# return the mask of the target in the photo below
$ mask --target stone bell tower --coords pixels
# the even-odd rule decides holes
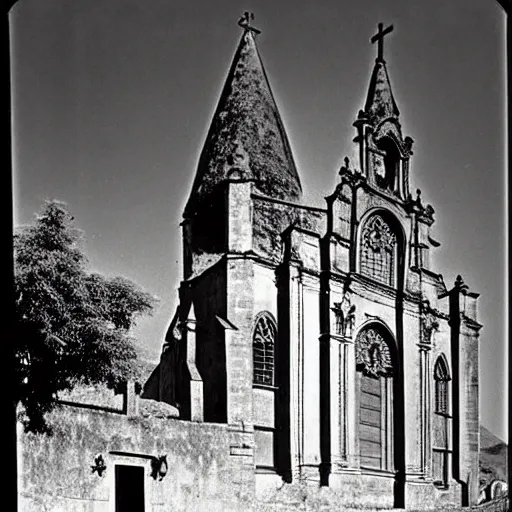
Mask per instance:
[[[379,32],[372,38],[372,42],[378,42],[378,53],[372,75],[364,109],[359,111],[358,117],[354,124],[357,130],[357,135],[354,141],[359,145],[359,167],[363,175],[367,177],[368,183],[387,193],[402,199],[406,199],[409,193],[409,165],[413,140],[407,136],[403,137],[399,119],[399,110],[394,99],[383,53],[383,38],[390,30],[382,30],[382,24],[379,24]]]
[[[247,12],[238,22],[243,31],[231,65],[200,156],[194,181],[183,215],[183,279],[180,286],[180,304],[178,313],[168,334],[170,370],[174,384],[164,389],[170,400],[180,406],[181,417],[202,418],[206,421],[233,424],[243,423],[245,428],[250,428],[253,416],[252,334],[259,306],[255,291],[256,257],[255,231],[265,223],[258,223],[253,204],[254,195],[258,195],[276,201],[296,203],[303,193],[287,137],[256,43],[259,31],[251,25],[252,18]],[[268,286],[275,291],[274,281],[270,278]],[[204,411],[194,412],[194,407],[203,407]],[[267,296],[272,294],[262,290],[262,295]]]

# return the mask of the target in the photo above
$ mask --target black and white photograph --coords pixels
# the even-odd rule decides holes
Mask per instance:
[[[508,512],[508,295],[508,148],[507,2],[490,0],[255,0],[251,2],[179,0],[19,0],[10,2],[7,31],[12,215],[12,305],[6,310],[13,321],[9,369],[14,449],[7,465],[17,467],[11,494],[21,512],[124,512],[461,511]]]

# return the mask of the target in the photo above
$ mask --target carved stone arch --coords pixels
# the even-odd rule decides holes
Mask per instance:
[[[361,220],[358,231],[357,244],[356,271],[388,286],[396,287],[403,282],[403,269],[405,258],[406,239],[404,230],[402,225],[395,215],[383,208],[376,208],[366,213]]]
[[[393,357],[396,358],[398,353],[398,344],[394,333],[392,328],[388,324],[385,320],[377,316],[370,316],[369,314],[367,320],[359,324],[354,330],[353,335],[353,339],[357,340],[358,336],[366,329],[372,328],[380,331],[390,345],[390,347],[393,353]],[[395,360],[394,364],[398,362]]]
[[[403,150],[403,139],[400,125],[396,119],[389,118],[382,121],[375,129],[373,136],[373,142],[378,149],[381,139],[388,138],[394,142],[402,157],[406,156]]]
[[[404,250],[407,240],[406,232],[402,223],[399,219],[396,213],[387,208],[381,206],[377,206],[369,209],[363,214],[359,220],[358,237],[358,242],[360,242],[360,237],[363,226],[367,223],[370,218],[376,215],[379,215],[384,218],[393,229],[397,237],[399,243]]]
[[[398,348],[395,337],[387,325],[379,319],[378,321],[373,319],[366,322],[360,326],[355,337],[355,346],[356,370],[361,371],[369,375],[378,376],[393,376],[397,374],[398,358]]]

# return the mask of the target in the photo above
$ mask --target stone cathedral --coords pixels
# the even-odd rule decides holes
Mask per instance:
[[[355,508],[428,510],[476,504],[479,491],[479,324],[477,320],[477,294],[470,291],[460,276],[449,287],[431,265],[431,254],[439,245],[433,236],[434,211],[418,193],[410,193],[410,176],[414,174],[412,138],[403,134],[384,56],[384,37],[392,30],[381,25],[372,40],[378,50],[364,103],[353,121],[357,160],[342,159],[336,186],[320,208],[303,203],[300,179],[284,127],[256,44],[258,31],[252,25],[251,14],[240,19],[242,34],[201,153],[182,221],[183,274],[177,299],[178,306],[166,334],[159,363],[142,386],[129,381],[119,397],[85,389],[65,400],[48,417],[54,436],[43,437],[19,431],[19,483],[20,511],[161,512],[165,510],[207,512],[321,510],[351,510]]]
[[[145,393],[178,407],[182,419],[239,426],[249,434],[247,446],[254,446],[252,465],[256,489],[302,481],[331,488],[352,504],[394,507],[420,507],[432,503],[473,504],[478,492],[479,413],[478,396],[479,324],[476,317],[477,294],[470,291],[459,276],[451,288],[431,266],[431,254],[440,244],[433,239],[434,209],[410,190],[410,174],[414,173],[412,138],[403,134],[383,51],[384,36],[393,29],[381,26],[372,40],[378,47],[365,102],[353,123],[358,156],[354,163],[345,158],[336,187],[321,209],[302,203],[300,179],[284,127],[256,44],[257,34],[248,15],[240,21],[243,32],[200,156],[193,186],[183,214],[183,278],[179,290],[179,306],[167,335],[159,367],[147,384]]]

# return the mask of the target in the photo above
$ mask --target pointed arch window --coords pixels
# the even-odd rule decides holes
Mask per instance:
[[[275,368],[275,348],[277,333],[277,327],[273,316],[268,312],[261,312],[256,318],[253,337],[253,413],[255,444],[255,463],[257,468],[274,471],[276,466],[276,454],[278,447],[276,432],[276,418],[277,402]]]
[[[395,283],[395,277],[397,238],[393,230],[387,221],[381,215],[373,215],[366,223],[363,228],[361,236],[360,253],[360,273],[380,282],[393,287]]]
[[[275,344],[277,329],[274,321],[269,313],[262,313],[256,321],[253,337],[253,383],[261,385],[274,386],[274,364]]]
[[[434,396],[435,402],[434,407],[433,430],[433,474],[434,482],[437,486],[445,488],[448,486],[449,463],[451,452],[451,417],[449,411],[449,383],[451,379],[447,362],[443,354],[437,358],[434,368]]]
[[[435,391],[435,412],[439,414],[448,414],[448,383],[450,379],[447,365],[443,357],[439,357],[436,362],[434,369]]]

